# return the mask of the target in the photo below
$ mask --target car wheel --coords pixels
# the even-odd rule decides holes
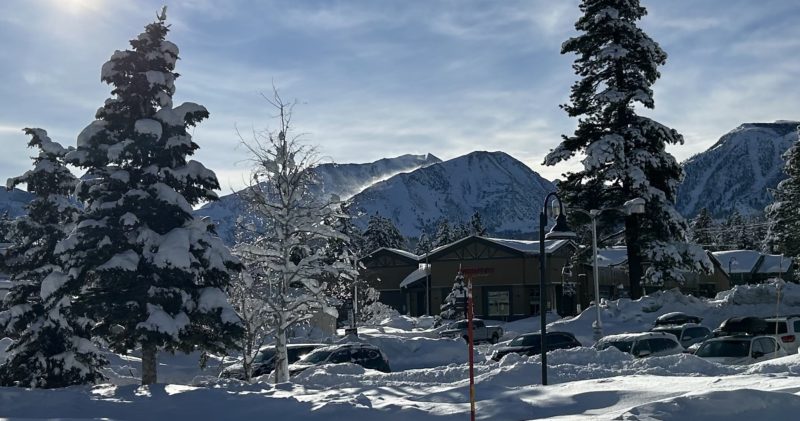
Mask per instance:
[[[490,343],[495,344],[499,342],[499,337],[496,333],[492,335]]]

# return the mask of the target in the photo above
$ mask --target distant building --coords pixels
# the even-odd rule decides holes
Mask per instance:
[[[598,249],[598,273],[600,297],[606,299],[615,299],[628,297],[630,289],[627,261],[627,249],[623,246]],[[666,289],[679,288],[683,293],[703,297],[714,297],[718,291],[730,289],[731,283],[728,274],[723,268],[722,264],[712,253],[708,253],[714,268],[713,274],[708,275],[699,273],[687,272],[683,273],[685,281],[681,286],[675,283],[669,283],[658,289]],[[577,282],[581,303],[588,305],[594,298],[593,265],[591,253],[587,253],[588,257],[584,259],[577,276]],[[654,289],[644,284],[645,292]]]
[[[794,263],[791,258],[780,255],[768,254],[750,250],[732,250],[715,252],[713,254],[719,261],[722,267],[730,276],[732,284],[737,285],[752,283],[760,283],[771,278],[781,278],[790,281],[794,281],[793,273],[795,268]]]
[[[381,293],[381,301],[395,308],[402,313],[417,316],[425,314],[438,314],[440,306],[451,289],[456,275],[460,268],[466,279],[471,280],[473,285],[474,308],[476,316],[487,319],[508,320],[539,314],[539,284],[540,280],[539,259],[539,242],[470,236],[438,248],[425,255],[419,256],[399,250],[381,248],[360,259],[365,267],[362,271],[368,282]],[[577,301],[574,295],[565,295],[562,285],[562,268],[567,265],[576,247],[572,242],[564,240],[545,241],[545,255],[550,285],[547,292],[550,309],[566,315],[575,313]]]

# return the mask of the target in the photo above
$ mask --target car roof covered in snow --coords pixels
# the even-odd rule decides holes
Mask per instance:
[[[618,342],[629,341],[633,341],[643,339],[653,338],[668,337],[675,340],[677,343],[677,339],[674,335],[664,332],[638,332],[636,333],[626,333],[611,335],[606,336],[600,339],[597,343]]]

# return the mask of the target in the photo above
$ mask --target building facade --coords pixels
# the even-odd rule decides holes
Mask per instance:
[[[362,274],[374,288],[381,292],[381,301],[395,308],[402,313],[417,316],[425,314],[437,315],[441,305],[452,288],[456,275],[461,271],[467,281],[471,281],[475,313],[477,317],[498,320],[510,320],[539,314],[540,259],[538,242],[471,236],[433,250],[426,255],[416,256],[396,250],[380,249],[362,259],[364,267]],[[548,310],[554,310],[562,314],[575,314],[575,303],[564,299],[561,281],[563,267],[567,265],[575,247],[573,243],[565,240],[545,241],[545,257],[547,261],[547,286]]]

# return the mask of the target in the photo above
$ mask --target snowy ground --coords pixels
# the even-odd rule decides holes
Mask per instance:
[[[286,420],[464,420],[468,413],[468,377],[466,348],[462,341],[438,339],[435,330],[413,327],[421,321],[404,318],[395,318],[361,330],[362,339],[380,346],[389,357],[394,373],[379,373],[348,364],[308,370],[293,379],[293,383],[277,385],[214,380],[216,361],[204,373],[197,368],[197,355],[163,358],[159,378],[168,383],[145,388],[137,386],[138,361],[133,357],[112,359],[111,384],[55,390],[30,390],[0,387],[0,417],[18,418],[202,419],[253,419],[275,414]],[[748,366],[721,366],[690,355],[637,359],[612,349],[599,352],[587,347],[548,353],[549,386],[539,386],[541,366],[538,357],[524,358],[511,354],[498,363],[486,359],[494,346],[478,346],[475,367],[478,420],[577,419],[675,420],[680,419],[794,419],[800,411],[800,354]],[[732,315],[774,315],[778,299],[772,286],[738,288],[714,301],[700,300],[671,292],[661,293],[633,302],[626,300],[607,303],[603,311],[607,334],[648,329],[657,315],[672,311],[683,311],[702,316],[711,328]],[[575,318],[551,322],[549,328],[574,332],[585,345],[591,345],[592,309]],[[786,285],[779,313],[800,313],[800,285]],[[506,330],[518,333],[537,330],[538,319],[528,319],[505,324]]]

